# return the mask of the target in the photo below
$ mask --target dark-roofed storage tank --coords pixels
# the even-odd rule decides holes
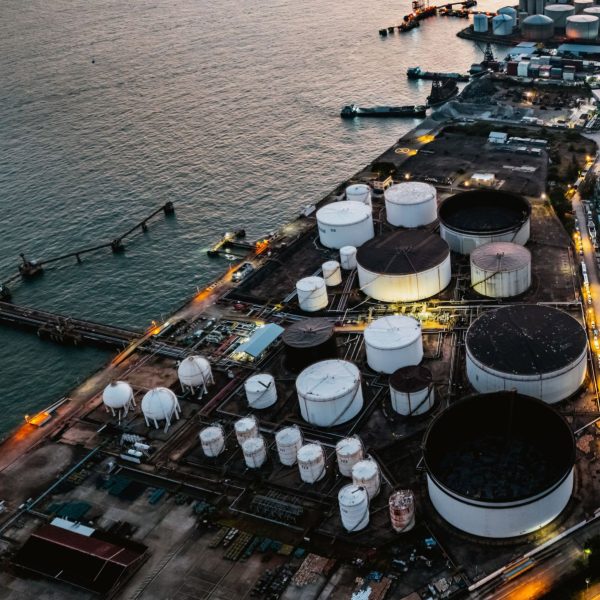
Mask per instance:
[[[282,337],[285,348],[286,366],[294,372],[299,372],[312,363],[337,357],[337,348],[334,331],[334,324],[326,318],[309,318],[297,322],[287,327]]]

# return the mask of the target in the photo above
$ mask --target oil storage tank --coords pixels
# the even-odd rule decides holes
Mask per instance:
[[[328,297],[325,280],[323,278],[315,276],[310,276],[299,280],[296,284],[296,290],[300,309],[306,312],[315,312],[326,308],[328,304]]]
[[[266,445],[263,437],[259,435],[259,436],[247,439],[242,444],[242,449],[245,461],[248,468],[255,469],[259,468],[266,462],[267,458]]]
[[[270,407],[276,403],[277,399],[277,391],[275,381],[272,375],[268,373],[259,373],[250,377],[245,381],[244,385],[247,401],[250,408],[258,409],[262,409]]]
[[[474,321],[468,329],[466,337],[466,370],[469,381],[476,390],[481,393],[512,389],[540,399],[551,404],[561,401],[576,392],[583,383],[586,375],[587,355],[587,343],[586,332],[577,320],[562,310],[542,305],[512,305],[488,311]]]
[[[285,352],[286,364],[287,368],[298,373],[312,363],[337,357],[337,348],[333,323],[325,318],[309,318],[294,323],[286,328],[282,336]]]
[[[567,18],[573,15],[575,11],[574,7],[569,4],[547,4],[544,9],[544,14],[552,19],[554,23],[555,29],[564,30],[566,26]]]
[[[349,245],[358,247],[368,240],[374,237],[374,231],[371,207],[361,202],[349,200],[347,201],[330,203],[319,209],[316,214],[320,240],[323,245],[329,248],[339,249]]]
[[[429,184],[418,182],[404,182],[390,186],[384,193],[387,220],[391,225],[412,228],[426,225],[435,221],[437,217],[437,193],[435,188]]]
[[[517,21],[518,13],[514,7],[510,6],[506,6],[498,9],[498,15],[506,15],[510,17],[512,21],[512,26],[513,30],[517,25]]]
[[[599,17],[588,14],[579,14],[567,18],[566,25],[566,36],[568,39],[579,40],[590,40],[598,37],[599,25]]]
[[[203,428],[200,432],[199,437],[203,452],[208,457],[215,457],[221,454],[225,447],[225,437],[223,429],[221,425],[213,425]]]
[[[575,9],[575,14],[580,14],[584,12],[586,8],[593,7],[594,5],[594,0],[574,0],[573,3],[572,3]]]
[[[384,302],[408,302],[425,299],[437,294],[450,284],[451,275],[450,251],[447,243],[438,236],[425,230],[399,230],[383,236],[379,236],[363,245],[357,252],[357,267],[360,289],[367,295]]]
[[[340,249],[340,260],[341,268],[345,270],[351,270],[355,269],[357,265],[356,260],[357,251],[356,247],[352,246],[345,246]]]
[[[470,396],[451,405],[433,420],[426,433],[423,442],[428,491],[432,504],[441,516],[453,526],[467,533],[488,538],[510,538],[534,532],[554,520],[567,505],[573,489],[575,442],[573,434],[565,419],[551,407],[536,399],[513,392],[498,392],[490,394]]]
[[[547,40],[553,37],[554,33],[554,22],[550,17],[540,14],[535,14],[526,18],[521,25],[521,33],[523,38],[528,41],[535,41],[535,42]]]
[[[372,206],[371,190],[370,186],[365,184],[354,184],[347,187],[345,191],[347,201],[354,201],[362,203],[369,206]]]
[[[398,490],[390,496],[388,502],[391,525],[395,532],[400,533],[409,531],[414,527],[415,521],[414,493],[410,490]]]
[[[348,477],[352,477],[352,469],[354,465],[363,459],[364,455],[364,449],[361,440],[357,437],[351,437],[340,440],[336,445],[336,455],[339,471],[342,476]]]
[[[281,463],[286,466],[291,466],[295,464],[297,460],[297,453],[303,444],[303,438],[301,430],[296,426],[289,426],[291,427],[286,427],[277,432],[275,438],[278,455]]]
[[[483,33],[488,31],[488,19],[487,15],[482,13],[474,14],[473,21],[473,28],[475,32],[479,33]]]
[[[417,320],[411,317],[402,315],[390,315],[372,321],[364,330],[364,337],[368,366],[376,372],[391,374],[401,367],[418,364],[423,359],[423,351],[422,334],[420,324]]]
[[[326,286],[334,287],[342,283],[342,279],[340,262],[331,260],[333,261],[327,261],[322,264],[322,270],[323,278],[325,282]]]
[[[322,427],[330,427],[344,423],[356,416],[363,406],[363,399],[361,377],[359,369],[352,363],[342,360],[325,360],[313,364],[302,371],[296,380],[296,386],[301,416],[309,423]]]
[[[310,443],[302,446],[297,453],[297,460],[300,477],[305,483],[314,483],[322,479],[326,473],[326,467],[325,454],[321,445],[317,443]]]
[[[523,245],[529,240],[531,207],[528,201],[523,197],[512,193],[495,190],[475,190],[456,194],[445,199],[439,207],[440,235],[448,244],[451,250],[463,254],[468,255],[477,247],[490,242],[506,241]]]
[[[512,34],[513,30],[513,20],[510,15],[502,14],[498,14],[492,18],[492,31],[493,35],[498,36],[507,36]]]
[[[341,522],[345,529],[349,532],[358,531],[364,529],[369,523],[369,498],[364,488],[353,484],[349,484],[339,489],[338,498]]]
[[[358,486],[364,487],[371,501],[379,492],[380,488],[380,472],[378,464],[373,460],[368,458],[358,462],[353,466],[351,471],[352,475],[353,483]]]
[[[523,246],[509,242],[493,242],[479,247],[472,251],[470,256],[471,278],[471,287],[477,292],[485,296],[496,298],[505,298],[515,296],[523,293],[531,286],[531,253]]]
[[[433,407],[435,400],[435,395],[434,388],[432,384],[432,373],[425,367],[417,365],[415,366],[407,366],[399,369],[392,374],[389,381],[391,403],[393,410],[399,414],[406,416],[417,416],[425,413]]]

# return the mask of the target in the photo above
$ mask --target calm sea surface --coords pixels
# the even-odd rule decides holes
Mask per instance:
[[[132,240],[122,256],[103,251],[88,256],[81,266],[70,260],[49,268],[38,281],[13,283],[14,302],[123,326],[146,327],[151,319],[166,317],[182,300],[225,268],[225,262],[207,259],[204,250],[229,228],[244,227],[252,238],[275,228],[366,164],[415,124],[410,120],[344,122],[337,116],[342,105],[353,101],[363,105],[423,103],[430,87],[426,82],[408,83],[405,68],[418,65],[428,69],[465,71],[482,54],[476,46],[454,36],[466,23],[460,19],[432,18],[410,33],[379,39],[378,28],[399,22],[411,4],[406,0],[219,0],[2,0],[0,12],[0,280],[14,273],[21,251],[31,258],[45,258],[110,239],[168,200],[176,202],[176,218],[154,220],[148,233]],[[0,436],[21,421],[23,415],[48,405],[103,364],[112,354],[94,349],[65,348],[37,340],[36,335],[0,328]],[[495,0],[482,0],[479,8],[494,9],[504,4]]]

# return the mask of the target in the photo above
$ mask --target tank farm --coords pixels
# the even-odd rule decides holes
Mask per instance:
[[[524,196],[512,189],[456,191],[415,181],[381,183],[367,167],[273,234],[253,245],[244,260],[255,268],[238,282],[235,268],[188,300],[166,322],[155,325],[145,334],[171,348],[170,356],[152,346],[127,346],[107,365],[44,414],[43,427],[30,421],[3,442],[3,455],[15,465],[3,472],[10,509],[0,514],[0,534],[14,547],[13,564],[26,571],[50,576],[52,566],[40,565],[31,544],[49,543],[48,523],[55,503],[90,502],[101,487],[103,508],[124,499],[106,492],[115,481],[129,482],[133,503],[145,489],[192,500],[204,524],[270,538],[306,552],[376,565],[393,557],[409,592],[442,575],[463,589],[588,515],[599,489],[584,443],[597,412],[597,392],[570,238],[541,196]],[[121,587],[144,561],[122,566],[121,575],[98,582],[65,570],[57,579],[107,593]],[[160,550],[139,544],[134,548],[140,557]],[[425,558],[408,567],[410,547]],[[151,509],[143,519],[160,520]],[[59,457],[40,464],[40,455]]]

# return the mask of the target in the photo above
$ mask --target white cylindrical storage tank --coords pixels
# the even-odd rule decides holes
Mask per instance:
[[[423,357],[423,347],[420,323],[412,317],[400,315],[390,315],[374,320],[364,329],[364,337],[367,360],[369,367],[377,372],[389,374],[404,366],[419,364]]]
[[[579,14],[583,13],[586,8],[589,8],[594,6],[594,0],[574,0],[573,5],[575,9],[575,14]]]
[[[296,284],[296,288],[298,299],[300,309],[306,312],[315,312],[326,308],[328,304],[328,298],[326,286],[324,279],[320,277],[312,276],[299,280]]]
[[[587,364],[587,332],[577,320],[562,310],[540,305],[512,305],[486,312],[473,322],[467,332],[465,345],[466,351],[466,371],[469,382],[479,392],[483,393],[504,390],[513,390],[540,399],[549,404],[558,402],[574,394],[585,381]]]
[[[418,182],[403,182],[389,187],[384,192],[386,212],[386,217],[389,223],[395,226],[410,228],[426,225],[435,221],[437,217],[437,193],[435,188],[429,184]]]
[[[353,483],[358,486],[364,487],[370,500],[374,498],[378,493],[380,489],[380,471],[376,462],[369,458],[357,462],[352,468],[352,475]]]
[[[302,480],[307,483],[315,483],[324,477],[326,471],[325,454],[321,445],[317,443],[303,445],[297,452],[297,460],[299,469],[299,473]]]
[[[316,214],[320,240],[325,247],[338,249],[348,245],[360,246],[368,240],[374,237],[374,230],[371,207],[361,202],[348,200],[343,202],[336,202],[328,204],[319,209]]]
[[[592,6],[583,10],[583,14],[587,14],[598,17],[600,18],[600,6]]]
[[[559,413],[539,400],[512,392],[498,392],[490,394],[471,396],[452,404],[432,421],[423,440],[425,466],[430,500],[440,516],[456,528],[473,535],[489,538],[509,538],[530,534],[549,524],[563,511],[569,501],[573,488],[575,456],[575,439],[570,426]]]
[[[399,414],[406,416],[417,416],[425,413],[433,407],[435,400],[435,396],[431,372],[426,367],[418,366],[409,366],[399,369],[392,374],[389,382],[391,403],[393,410]]]
[[[517,25],[517,18],[518,14],[516,9],[511,6],[507,6],[499,9],[498,11],[498,15],[506,15],[510,17],[512,21],[512,28],[514,29]]]
[[[259,436],[258,423],[254,416],[242,417],[234,423],[234,428],[237,440],[240,446],[242,446],[244,441],[251,438],[256,438]]]
[[[355,201],[370,206],[372,205],[371,190],[370,186],[365,184],[354,184],[347,187],[345,191],[347,201]]]
[[[265,373],[261,373],[249,377],[244,384],[247,401],[250,408],[259,409],[268,408],[277,402],[277,391],[274,378],[271,374]]]
[[[201,429],[199,436],[203,452],[208,457],[215,457],[222,453],[225,447],[225,438],[223,428],[219,425],[214,425]]]
[[[291,427],[286,427],[277,432],[275,439],[279,458],[281,463],[286,466],[291,466],[295,464],[297,460],[297,453],[303,444],[303,439],[301,430],[295,426],[289,426]]]
[[[357,268],[360,288],[363,293],[377,300],[385,302],[410,302],[431,297],[439,293],[450,283],[451,277],[450,251],[447,243],[438,236],[425,230],[398,230],[386,235],[380,236],[368,242],[359,249],[357,255]]]
[[[599,21],[598,17],[588,14],[581,14],[568,17],[566,25],[566,37],[575,40],[588,40],[598,38],[599,25]]]
[[[242,450],[247,467],[253,469],[259,468],[266,462],[267,456],[265,442],[263,436],[258,436],[260,437],[250,438],[245,440],[242,445]]]
[[[471,287],[477,292],[485,296],[496,298],[505,298],[519,295],[525,292],[531,285],[531,254],[528,249],[520,245],[508,242],[495,242],[480,246],[473,251],[470,256],[471,274]]]
[[[331,427],[347,422],[356,416],[363,407],[363,397],[360,371],[355,365],[347,361],[334,359],[314,363],[302,371],[296,380],[296,387],[301,415],[309,423],[322,427]]]
[[[207,390],[208,385],[214,383],[211,366],[208,360],[201,356],[194,355],[188,357],[181,361],[178,367],[178,375],[180,383],[183,388],[189,388],[193,390],[198,388],[203,392]]]
[[[131,387],[127,382],[121,381],[113,381],[104,389],[102,397],[103,403],[113,416],[115,415],[115,410],[120,420],[122,411],[125,416],[126,416],[128,412],[135,404],[133,391]]]
[[[488,32],[488,18],[486,14],[479,13],[474,15],[473,20],[473,28],[475,32],[479,33]]]
[[[340,263],[337,261],[331,260],[333,261],[327,261],[322,264],[322,272],[324,281],[326,285],[331,287],[339,285],[342,283],[342,279]]]
[[[352,467],[364,458],[364,451],[362,443],[360,439],[356,437],[351,437],[340,440],[336,445],[336,454],[339,471],[342,476],[348,477],[352,477]]]
[[[369,498],[364,488],[352,484],[348,484],[340,489],[338,496],[338,500],[342,525],[349,532],[359,531],[365,528],[369,523]]]
[[[552,19],[554,23],[555,29],[564,29],[566,26],[567,18],[573,15],[575,10],[573,6],[569,4],[547,4],[544,9],[544,14]]]
[[[410,490],[398,490],[391,495],[388,501],[391,525],[395,532],[400,533],[409,531],[414,527],[415,521],[414,493]]]
[[[357,265],[356,261],[357,251],[356,247],[352,246],[345,246],[340,249],[340,261],[342,269],[347,270],[351,270],[355,269]]]
[[[541,14],[536,14],[526,18],[521,25],[521,33],[524,39],[528,41],[543,41],[552,38],[554,34],[554,22],[551,18]]]
[[[507,36],[512,34],[513,30],[513,19],[508,15],[502,14],[498,14],[492,18],[492,31],[493,35],[500,36]]]
[[[152,421],[157,429],[159,421],[165,421],[165,432],[173,419],[178,419],[180,407],[177,397],[170,389],[163,387],[157,387],[147,392],[142,399],[141,408],[147,425],[149,426]]]

